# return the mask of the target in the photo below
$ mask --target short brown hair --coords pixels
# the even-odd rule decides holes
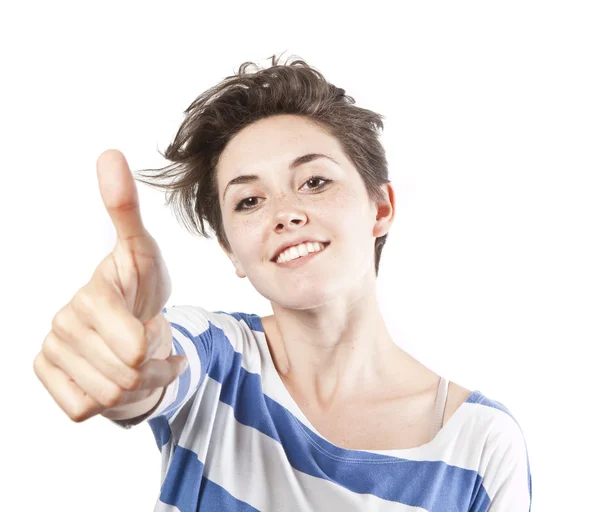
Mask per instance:
[[[201,94],[185,111],[186,116],[173,141],[162,156],[173,163],[161,169],[147,169],[142,172],[155,174],[146,176],[139,170],[141,176],[155,180],[174,178],[168,184],[136,178],[139,182],[167,191],[167,205],[173,204],[175,212],[192,234],[208,237],[205,222],[211,228],[224,248],[231,253],[231,247],[226,237],[218,196],[216,170],[219,158],[225,147],[236,133],[259,119],[280,114],[291,114],[305,117],[314,122],[339,141],[347,157],[354,165],[362,178],[371,201],[376,202],[384,200],[382,185],[389,183],[387,162],[384,149],[379,140],[379,130],[383,130],[383,116],[374,112],[354,105],[355,100],[342,89],[330,84],[320,72],[300,59],[281,64],[274,54],[271,58],[271,67],[261,69],[253,62],[244,62],[238,72]],[[375,271],[377,276],[382,249],[387,239],[387,234],[375,239]],[[257,68],[255,72],[246,71],[251,67]]]

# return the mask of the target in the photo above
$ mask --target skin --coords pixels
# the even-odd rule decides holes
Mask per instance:
[[[377,205],[370,201],[362,179],[336,139],[310,120],[292,115],[281,115],[260,120],[242,130],[228,143],[217,165],[217,182],[225,232],[233,251],[223,248],[241,279],[247,277],[258,292],[270,301],[274,314],[262,320],[276,367],[288,390],[312,417],[339,421],[347,410],[377,410],[380,419],[389,404],[399,405],[418,395],[429,404],[435,399],[439,377],[397,346],[389,334],[377,302],[374,263],[374,241],[391,229],[395,213],[395,194],[392,184],[383,185],[384,199]],[[298,237],[331,242],[327,248],[310,262],[293,269],[279,268],[271,259],[280,245]],[[322,153],[334,159],[339,165],[326,159],[318,159],[290,171],[291,160],[309,153]],[[260,178],[252,183],[230,185],[223,196],[229,181],[243,174],[255,174]],[[236,205],[244,199],[245,211],[235,211]],[[308,181],[313,176],[331,180],[328,184],[318,179]]]
[[[436,433],[432,427],[440,377],[395,344],[387,329],[377,303],[374,258],[374,240],[390,231],[395,215],[395,194],[392,184],[383,185],[384,199],[377,204],[371,202],[361,177],[337,140],[316,124],[305,118],[286,114],[259,120],[237,133],[224,150],[217,166],[217,182],[225,232],[231,247],[231,253],[221,244],[240,278],[248,278],[256,290],[271,302],[273,314],[262,319],[266,339],[277,370],[289,393],[315,428],[331,442],[348,449],[400,449],[420,446],[432,440]],[[271,260],[279,246],[298,238],[331,242],[329,246],[312,260],[297,268],[280,268]],[[443,426],[470,394],[469,390],[450,381],[443,421]],[[296,158],[311,153],[321,153],[335,160],[318,159],[290,170],[290,163]],[[240,175],[255,175],[259,178],[249,183],[226,185]],[[235,211],[240,202],[245,210]]]

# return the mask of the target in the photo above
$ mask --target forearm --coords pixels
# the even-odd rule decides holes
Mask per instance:
[[[108,419],[115,420],[120,420],[131,419],[147,415],[151,411],[153,411],[163,397],[166,388],[157,388],[148,398],[131,404],[124,405],[107,410],[101,415]]]

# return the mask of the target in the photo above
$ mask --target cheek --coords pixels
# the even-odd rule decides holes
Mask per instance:
[[[255,215],[243,215],[235,216],[230,219],[226,227],[226,231],[229,240],[235,253],[242,264],[255,258],[257,254],[260,254],[261,248],[264,247],[264,219],[260,219],[258,211]]]
[[[335,198],[328,204],[327,211],[323,213],[322,219],[329,225],[332,233],[337,233],[344,248],[343,251],[347,250],[354,257],[362,259],[361,251],[356,250],[357,247],[367,246],[371,240],[373,231],[372,215],[369,206],[368,198],[354,190],[345,189],[338,192]]]
[[[232,217],[231,224],[232,229],[235,233],[237,238],[248,239],[253,239],[260,236],[265,227],[265,223],[268,222],[266,209],[262,207],[259,211],[246,214],[238,214]]]
[[[327,202],[322,205],[322,218],[342,228],[346,227],[350,229],[356,224],[357,219],[364,218],[364,210],[361,204],[361,199],[354,193],[347,189],[339,189],[332,194]]]

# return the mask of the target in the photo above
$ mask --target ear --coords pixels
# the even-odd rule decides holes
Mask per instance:
[[[395,193],[391,183],[388,183],[381,186],[385,197],[377,204],[376,215],[376,222],[373,229],[373,237],[381,237],[389,232],[395,216]]]
[[[229,252],[219,240],[219,244],[221,248],[225,253],[228,257],[234,266],[236,273],[237,276],[241,278],[245,278],[246,276],[245,272],[244,272],[242,267],[237,258],[233,252]]]

